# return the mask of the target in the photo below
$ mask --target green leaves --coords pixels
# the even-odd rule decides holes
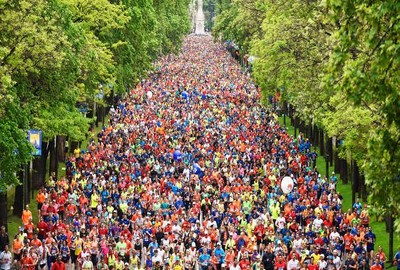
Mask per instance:
[[[26,132],[30,128],[42,129],[45,142],[57,135],[65,135],[74,140],[82,140],[86,135],[91,119],[86,119],[76,108],[77,102],[91,103],[100,101],[95,98],[100,92],[106,96],[112,92],[121,94],[125,93],[152,68],[152,63],[161,53],[175,51],[179,46],[183,37],[189,30],[189,0],[179,0],[169,3],[157,0],[127,0],[119,1],[97,0],[12,0],[0,2],[0,157],[0,183],[11,183],[15,180],[14,172],[31,158],[31,150],[27,140]]]
[[[366,178],[369,188],[370,199],[376,213],[392,214],[396,217],[397,230],[400,231],[400,197],[398,193],[400,182],[400,59],[400,2],[395,0],[383,1],[344,0],[300,1],[267,0],[249,1],[236,0],[232,1],[219,1],[218,10],[219,12],[213,34],[243,45],[244,52],[258,57],[253,67],[253,77],[261,87],[264,97],[274,93],[276,89],[283,89],[281,97],[295,107],[297,115],[304,121],[316,123],[330,135],[344,140],[342,155],[356,160]],[[253,16],[260,7],[264,13],[259,16]]]
[[[359,110],[351,119],[358,119],[365,115],[364,132],[367,136],[362,139],[364,146],[357,149],[359,154],[362,150],[364,154],[358,161],[363,167],[367,182],[370,187],[370,198],[377,209],[386,214],[394,214],[398,219],[400,215],[399,208],[400,196],[392,190],[398,190],[399,184],[395,179],[399,177],[400,153],[399,149],[400,135],[400,102],[400,86],[399,81],[400,69],[398,57],[399,50],[400,24],[399,10],[400,4],[396,1],[376,1],[368,3],[364,1],[334,1],[329,6],[333,11],[331,19],[340,22],[340,27],[335,34],[337,41],[331,60],[329,69],[332,75],[332,79],[328,85],[333,86],[342,91],[350,104]],[[364,114],[360,114],[360,110],[364,112]]]
[[[265,0],[235,0],[230,3],[227,1],[221,1],[218,8],[220,14],[218,14],[213,31],[216,38],[221,33],[223,40],[232,40],[241,45],[241,52],[248,53],[250,49],[250,44],[253,39],[258,37],[262,34],[261,24],[266,15],[266,9]]]
[[[0,106],[2,110],[0,125],[0,189],[5,190],[10,185],[17,183],[15,173],[19,170],[21,165],[26,163],[30,158],[34,147],[27,141],[27,132],[25,132],[28,127],[28,118],[26,112],[20,109],[14,98],[8,99],[10,100],[0,99]]]

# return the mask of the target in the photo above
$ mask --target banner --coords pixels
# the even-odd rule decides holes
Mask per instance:
[[[29,130],[28,133],[28,141],[31,142],[35,149],[32,154],[35,156],[41,156],[42,152],[42,131],[40,130]]]

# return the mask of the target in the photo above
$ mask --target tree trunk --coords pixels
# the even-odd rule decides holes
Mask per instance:
[[[299,120],[299,134],[300,132],[303,133],[304,136],[304,122],[301,120]]]
[[[54,137],[52,141],[51,141],[49,146],[50,158],[49,175],[50,175],[53,173],[55,173],[55,179],[58,179],[58,166],[57,153],[56,140]]]
[[[18,178],[21,184],[16,186],[15,190],[15,194],[13,208],[13,214],[19,217],[22,215],[23,208],[24,202],[24,185],[23,187],[24,179],[24,171],[22,170],[21,169],[18,173]]]
[[[328,138],[328,142],[329,154],[329,158],[330,166],[333,166],[334,157],[333,144],[333,140],[332,138]]]
[[[355,160],[354,162],[355,181],[355,192],[358,192],[358,197],[361,197],[360,186],[360,181],[361,183],[360,179],[361,178],[360,176],[360,172],[358,164],[357,164]]]
[[[99,121],[98,114],[98,110],[97,108],[98,106],[96,102],[94,102],[94,107],[93,111],[94,109],[93,115],[95,118],[95,122],[93,126],[92,127],[94,130],[94,127],[98,127]]]
[[[356,193],[358,189],[358,176],[359,178],[358,171],[358,167],[355,161],[353,160],[351,160],[351,168],[352,174],[351,172],[352,178],[352,204],[356,203],[355,202],[356,197]]]
[[[341,165],[340,160],[337,149],[334,153],[334,169],[335,173],[340,173],[340,169]]]
[[[389,228],[389,261],[390,259],[391,261],[394,256],[394,252],[393,248],[394,244],[394,221],[392,213],[391,215],[390,213],[388,222]]]
[[[318,125],[314,125],[314,146],[317,146],[319,143],[319,130],[317,126]]]
[[[367,193],[366,188],[365,177],[364,175],[360,175],[360,196],[364,202],[367,201]]]
[[[61,135],[60,135],[56,137],[57,143],[56,142],[57,152],[57,161],[60,162],[65,162],[66,157],[65,148],[66,137]]]
[[[79,142],[75,141],[72,141],[70,144],[70,153],[71,153],[73,154],[75,149],[79,148]]]
[[[101,106],[101,119],[103,126],[107,123],[105,123],[105,119],[106,111],[105,113],[106,109],[105,111],[105,106]]]
[[[346,160],[344,159],[340,159],[341,164],[340,169],[340,176],[343,182],[343,184],[348,184],[348,165]]]
[[[25,204],[27,204],[29,203],[31,198],[30,199],[31,184],[30,169],[30,165],[29,163],[26,165],[24,165],[24,200]]]
[[[313,125],[310,124],[308,127],[309,129],[309,137],[308,137],[311,144],[314,145],[314,132]]]
[[[6,230],[7,232],[8,230],[8,221],[7,219],[8,215],[7,196],[7,190],[4,190],[6,191],[0,192],[0,226],[5,226]]]
[[[324,133],[322,129],[319,129],[319,143],[320,155],[324,157],[325,155],[324,139]]]
[[[46,176],[46,162],[48,154],[48,151],[43,150],[48,147],[43,147],[42,149],[42,156],[34,158],[32,161],[33,162],[32,177],[32,188],[34,189],[38,189],[44,185]]]
[[[104,106],[99,104],[97,110],[97,118],[98,123],[102,123],[103,126],[104,122]]]
[[[329,138],[325,133],[325,138],[324,136],[325,142],[325,153],[324,157],[325,161],[325,174],[327,179],[329,179],[329,166],[330,152],[330,147]]]

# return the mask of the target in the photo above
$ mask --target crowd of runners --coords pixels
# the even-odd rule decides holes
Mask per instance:
[[[84,151],[76,150],[66,163],[66,176],[59,179],[52,178],[38,193],[39,223],[33,224],[29,206],[23,211],[21,231],[12,239],[12,249],[2,240],[0,258],[1,269],[10,269],[11,265],[28,269],[175,269],[249,269],[288,270],[307,269],[348,270],[383,269],[386,258],[381,248],[375,247],[375,235],[371,230],[366,206],[357,201],[351,209],[342,209],[342,197],[336,190],[336,175],[323,176],[313,167],[316,156],[308,140],[301,134],[294,139],[280,126],[274,113],[260,106],[260,92],[221,44],[213,43],[211,37],[190,36],[185,40],[181,53],[162,58],[156,65],[156,71],[137,85],[126,99],[110,110],[108,123]],[[282,193],[281,182],[285,175],[294,180],[294,188],[288,193]]]

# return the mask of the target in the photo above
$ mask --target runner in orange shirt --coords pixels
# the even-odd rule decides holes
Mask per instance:
[[[21,266],[22,270],[35,270],[36,264],[35,266],[34,261],[32,257],[28,255],[28,250],[24,250],[24,252],[23,256],[21,260]]]
[[[23,210],[22,215],[22,222],[24,226],[28,224],[31,219],[32,221],[32,213],[29,209],[29,205],[26,205],[25,210]]]
[[[13,245],[14,261],[15,259],[20,266],[20,264],[22,254],[23,242],[19,236],[20,235],[16,235],[13,241]]]
[[[354,242],[354,237],[350,234],[350,230],[348,230],[346,234],[343,237],[345,246],[345,250],[348,251],[350,251],[351,244],[352,246]]]
[[[382,270],[382,265],[381,267],[379,259],[377,256],[373,264],[371,265],[370,270]]]
[[[40,210],[42,206],[46,199],[46,195],[43,188],[41,189],[40,189],[36,197],[37,204],[38,210],[39,210]],[[39,211],[39,215],[40,215],[40,211]]]

